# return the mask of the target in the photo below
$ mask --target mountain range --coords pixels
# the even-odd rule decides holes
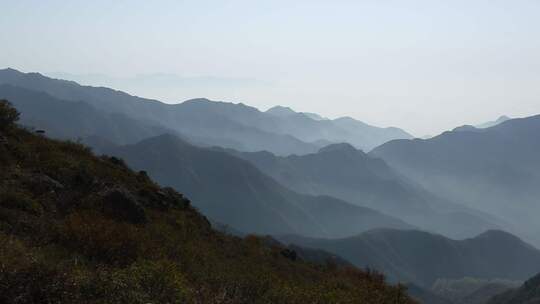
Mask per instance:
[[[374,158],[347,144],[335,144],[322,148],[318,152],[300,156],[279,157],[269,152],[241,152],[214,148],[212,153],[200,148],[208,157],[195,159],[188,163],[177,160],[189,150],[197,150],[191,143],[198,142],[196,138],[118,114],[101,111],[86,103],[60,100],[45,93],[8,85],[0,85],[0,95],[12,101],[15,106],[22,111],[21,123],[47,130],[49,136],[57,138],[79,138],[99,152],[120,155],[140,169],[153,168],[155,162],[167,163],[171,167],[175,167],[176,171],[165,174],[164,170],[148,169],[150,174],[165,185],[171,185],[197,198],[200,193],[209,194],[200,190],[204,183],[207,188],[222,189],[220,195],[214,195],[212,199],[198,200],[201,208],[215,219],[245,232],[260,232],[299,233],[306,230],[291,229],[291,225],[276,225],[288,229],[281,231],[270,229],[270,222],[261,229],[247,223],[261,224],[265,214],[269,214],[268,209],[260,208],[276,201],[303,201],[305,197],[322,196],[325,201],[348,201],[365,211],[362,216],[355,215],[356,224],[347,225],[338,235],[348,236],[373,228],[389,227],[394,228],[413,228],[397,217],[417,227],[455,237],[468,237],[490,229],[499,228],[497,220],[480,213],[449,202],[444,202],[428,192],[408,182],[387,166],[383,160]],[[123,150],[109,148],[130,144],[137,144],[142,140],[158,136],[161,134],[170,134],[169,139],[180,144],[169,147],[165,141],[159,141],[158,147],[154,147],[154,155],[161,151],[160,159],[134,159],[135,154],[141,158],[150,156],[135,153],[134,149],[142,149],[143,144],[134,146],[129,153]],[[270,187],[253,188],[253,192],[242,192],[231,195],[234,189],[247,187],[250,183],[238,173],[240,169],[249,165],[237,158],[245,159],[258,168],[251,168],[255,175],[267,181],[274,179]],[[234,174],[228,177],[229,188],[220,186],[214,179],[218,166],[215,171],[202,170],[198,171],[188,167],[204,168],[211,162],[228,162]],[[246,213],[240,217],[224,216],[231,212],[219,206],[219,197],[236,197],[236,204],[262,201],[266,204],[251,203],[253,210],[243,209]],[[199,186],[181,184],[180,180],[186,170],[195,170],[200,181]],[[293,191],[275,190],[286,188],[280,185],[285,185]],[[335,234],[327,232],[318,236],[329,236]],[[237,157],[224,156],[225,152]],[[386,216],[375,210],[394,216]],[[202,202],[209,203],[202,208]],[[312,220],[310,227],[316,226]],[[286,193],[278,195],[273,192]]]
[[[241,152],[229,150],[229,153],[247,160],[280,183],[298,192],[313,195],[329,195],[360,206],[366,206],[400,218],[418,227],[456,238],[469,237],[491,229],[500,228],[503,223],[493,217],[440,198],[417,185],[409,181],[387,165],[382,159],[368,155],[349,144],[342,143],[329,145],[321,149],[316,153],[283,157],[277,156],[269,152]]]
[[[167,133],[174,133],[174,131],[151,124],[144,123],[120,113],[109,113],[98,110],[84,101],[73,102],[58,99],[46,93],[3,84],[0,88],[0,97],[10,101],[21,113],[20,124],[46,131],[49,137],[60,139],[79,139],[85,141],[90,138],[98,137],[111,143],[122,144],[134,143],[146,138]]]
[[[495,120],[482,123],[475,126],[477,128],[487,128],[495,126],[506,121],[511,119],[511,118],[505,115],[503,115],[501,116]]]
[[[413,227],[400,220],[365,207],[356,206],[332,197],[300,194],[286,188],[261,172],[249,162],[222,152],[194,146],[173,135],[167,134],[143,140],[136,144],[114,147],[103,150],[108,154],[120,157],[126,161],[129,166],[137,170],[145,170],[151,177],[162,185],[170,186],[176,189],[181,189],[195,201],[195,205],[206,215],[221,223],[229,225],[233,228],[248,233],[271,234],[296,233],[313,236],[340,237],[353,235],[359,231],[364,231],[377,227],[409,228]]]
[[[513,280],[524,280],[540,271],[540,251],[516,237],[508,233],[494,230],[485,232],[473,238],[461,240],[453,240],[443,236],[420,231],[410,230],[378,229],[365,232],[354,237],[339,239],[308,238],[299,236],[282,236],[277,238],[286,244],[296,244],[303,247],[318,248],[339,255],[355,265],[362,268],[367,267],[383,271],[390,279],[405,282],[410,282],[429,289],[437,279],[460,279],[466,277],[485,279],[491,279],[495,278]]]
[[[213,219],[243,232],[268,234],[297,233],[314,236],[341,237],[353,235],[359,232],[381,227],[408,228],[414,227],[397,218],[391,217],[369,208],[353,205],[329,196],[299,194],[284,187],[246,161],[223,152],[210,150],[190,144],[182,138],[188,137],[166,129],[152,126],[120,114],[113,114],[98,110],[84,102],[71,102],[57,99],[45,93],[25,89],[9,85],[0,85],[0,96],[9,99],[22,113],[20,123],[46,130],[48,136],[64,139],[80,138],[99,152],[123,157],[133,167],[147,172],[163,185],[172,186],[185,192],[195,199],[197,207]]]
[[[521,287],[505,292],[494,297],[489,301],[488,300],[487,304],[536,304],[540,303],[540,273],[525,282]]]
[[[82,86],[74,82],[49,78],[38,73],[23,73],[13,69],[0,70],[0,84],[8,84],[32,90],[44,92],[56,98],[71,101],[83,101],[102,111],[109,113],[120,113],[134,119],[196,137],[206,145],[218,145],[245,151],[259,151],[266,150],[280,155],[301,154],[316,151],[320,146],[319,142],[350,142],[363,150],[368,150],[391,139],[404,138],[411,138],[411,135],[397,128],[380,128],[368,125],[350,118],[342,118],[334,120],[313,119],[313,115],[293,112],[292,115],[276,115],[276,111],[262,112],[255,108],[247,106],[241,103],[237,104],[211,101],[203,98],[195,99],[173,105],[161,103],[159,101],[132,96],[123,92],[101,87]]]
[[[490,128],[478,129],[473,127],[446,132],[436,137],[426,140],[395,140],[382,145],[373,150],[370,155],[384,159],[390,166],[413,181],[445,198],[494,215],[512,224],[517,233],[538,244],[540,240],[534,232],[540,230],[540,223],[536,216],[540,211],[538,200],[540,196],[540,144],[540,115],[530,117],[508,120]]]

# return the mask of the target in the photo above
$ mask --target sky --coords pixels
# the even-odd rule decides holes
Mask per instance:
[[[496,119],[500,114],[516,117],[540,114],[540,1],[536,0],[347,0],[320,1],[316,0],[174,1],[112,1],[0,0],[0,68],[11,67],[26,72],[40,72],[46,75],[74,79],[86,84],[109,86],[137,95],[174,103],[197,97],[248,104],[264,110],[275,105],[286,105],[298,111],[315,112],[330,118],[349,116],[379,126],[398,126],[418,136],[433,135],[463,124],[474,124]]]

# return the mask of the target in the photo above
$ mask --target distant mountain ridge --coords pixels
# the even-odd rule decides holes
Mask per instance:
[[[263,172],[289,188],[304,194],[333,196],[360,206],[366,206],[403,219],[407,222],[427,230],[458,238],[469,237],[491,229],[500,228],[499,221],[489,216],[440,198],[409,181],[387,165],[382,159],[371,156],[355,148],[351,144],[342,143],[329,145],[320,149],[317,153],[312,153],[300,156],[294,155],[283,157],[276,156],[268,152],[247,152],[227,151],[235,156],[248,160]]]
[[[99,137],[109,142],[121,145],[137,142],[145,138],[151,137],[166,133],[176,133],[172,130],[149,124],[144,123],[120,113],[109,113],[98,110],[84,102],[73,102],[57,99],[44,92],[39,92],[5,84],[0,86],[0,97],[9,100],[21,113],[21,124],[44,130],[48,136],[61,139],[79,139],[84,140],[90,137]]]
[[[513,118],[511,118],[505,115],[503,115],[496,119],[496,120],[483,123],[479,124],[474,127],[478,128],[487,128],[495,126],[504,122]]]
[[[505,292],[492,298],[487,304],[536,304],[540,303],[540,273],[528,280],[520,287],[516,289]]]
[[[192,137],[205,139],[205,145],[214,145],[213,138],[219,136],[219,144],[230,143],[226,147],[246,151],[259,151],[266,150],[280,155],[303,154],[315,151],[321,147],[314,143],[322,141],[329,142],[349,142],[366,151],[387,141],[398,138],[411,138],[410,134],[396,128],[378,128],[353,120],[345,124],[339,119],[334,121],[322,119],[314,119],[312,114],[297,113],[289,109],[290,115],[273,115],[245,105],[212,101],[202,98],[190,100],[180,104],[172,105],[162,103],[156,100],[141,98],[107,88],[82,86],[74,82],[49,78],[38,73],[24,73],[11,69],[0,70],[0,84],[8,84],[32,90],[45,92],[58,99],[73,101],[84,101],[99,110],[111,113],[119,113],[142,122],[170,129]]]
[[[407,282],[411,282],[428,288],[439,278],[459,279],[465,277],[484,278],[488,279],[495,278],[514,280],[523,280],[540,271],[540,251],[512,235],[501,231],[489,231],[475,237],[463,240],[452,240],[439,235],[413,230],[408,231],[388,229],[380,229],[366,232],[354,237],[339,239],[317,239],[294,236],[283,236],[277,238],[287,244],[295,244],[305,247],[317,248],[337,254],[359,267],[368,267],[382,271],[392,279]]]
[[[370,155],[382,158],[391,166],[407,177],[436,193],[451,200],[461,202],[471,207],[487,212],[504,219],[514,226],[516,232],[540,245],[540,238],[532,232],[540,230],[540,223],[536,216],[540,211],[538,200],[540,196],[540,144],[540,115],[508,120],[490,128],[451,131],[427,140],[395,140],[382,145],[372,151]]]

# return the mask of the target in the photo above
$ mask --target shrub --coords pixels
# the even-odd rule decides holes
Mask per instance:
[[[20,115],[18,111],[13,107],[11,103],[6,100],[0,100],[0,130],[4,130],[10,127],[17,121],[18,121]]]
[[[41,214],[43,212],[42,207],[39,203],[24,193],[10,190],[4,192],[4,189],[0,189],[4,193],[0,199],[0,207],[4,207],[10,209],[25,211],[32,214],[37,215]]]

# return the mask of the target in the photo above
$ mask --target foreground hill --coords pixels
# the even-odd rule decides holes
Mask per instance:
[[[144,169],[154,179],[162,185],[170,186],[176,189],[185,189],[184,193],[194,200],[196,205],[204,214],[221,223],[227,224],[240,231],[264,234],[277,234],[292,233],[311,236],[326,237],[341,237],[350,236],[377,227],[408,228],[412,227],[402,221],[365,207],[359,207],[329,196],[316,196],[299,194],[286,188],[262,173],[254,166],[246,161],[223,152],[196,147],[172,135],[163,135],[141,141],[137,144],[109,148],[106,153],[122,157],[132,167],[138,170]]]
[[[243,239],[227,236],[211,229],[209,222],[191,207],[188,200],[170,188],[160,188],[142,172],[131,172],[119,159],[93,156],[89,149],[75,143],[54,141],[13,127],[10,123],[17,117],[0,102],[0,247],[0,303],[298,303],[413,303],[404,293],[403,288],[387,286],[379,275],[348,268],[317,266],[292,258],[291,254],[276,247],[264,245],[264,241],[253,236]]]
[[[530,279],[525,282],[521,287],[506,292],[496,296],[486,303],[491,304],[536,304],[540,303],[540,275],[536,275]]]
[[[385,229],[365,232],[355,237],[340,239],[314,239],[292,236],[279,237],[285,243],[292,243],[303,247],[318,248],[334,253],[344,258],[358,267],[368,267],[380,270],[393,279],[417,284],[423,287],[430,287],[438,279],[444,278],[451,279],[460,279],[466,277],[485,279],[497,278],[511,280],[523,280],[540,271],[540,251],[531,246],[512,235],[501,231],[489,231],[474,238],[462,240],[452,240],[442,236],[414,230],[406,231]]]
[[[514,224],[517,232],[530,231],[539,231],[540,225],[537,216],[540,211],[538,200],[540,196],[540,143],[540,115],[525,118],[508,120],[490,128],[478,129],[473,127],[457,129],[451,132],[447,132],[428,140],[398,140],[387,143],[375,149],[371,154],[382,158],[403,174],[436,193],[450,199],[498,216]],[[537,235],[520,233],[540,243]]]
[[[497,220],[484,214],[439,198],[416,185],[397,173],[381,159],[370,156],[347,143],[328,145],[317,152],[299,156],[295,155],[280,157],[268,152],[245,152],[229,151],[229,153],[247,160],[280,183],[298,192],[313,195],[329,195],[362,206],[366,206],[390,215],[398,217],[418,227],[456,238],[470,237],[491,229],[499,228]]]
[[[271,151],[279,155],[302,154],[316,151],[323,143],[348,141],[360,148],[368,150],[392,139],[413,137],[402,130],[395,128],[380,128],[368,125],[350,118],[343,118],[335,120],[322,120],[306,114],[293,112],[283,116],[282,110],[278,116],[276,111],[262,112],[255,108],[241,104],[211,101],[203,98],[190,100],[180,104],[173,105],[165,104],[155,100],[141,98],[107,88],[82,86],[74,82],[49,78],[37,73],[24,73],[11,69],[0,70],[0,84],[7,84],[45,93],[62,100],[85,102],[98,110],[110,113],[122,114],[136,120],[180,132],[186,136],[201,138],[201,142],[207,145],[219,145],[243,151]]]

